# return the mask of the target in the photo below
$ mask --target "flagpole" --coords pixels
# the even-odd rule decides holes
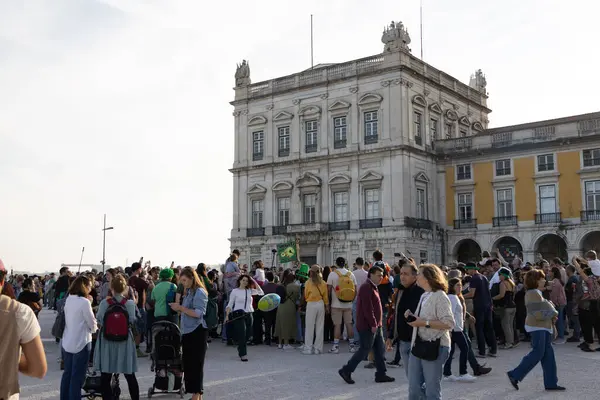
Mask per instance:
[[[314,66],[314,62],[313,37],[313,15],[312,13],[310,17],[311,25],[311,40],[310,44],[311,58],[311,70]]]
[[[420,48],[421,62],[423,59],[423,1],[421,0],[420,3]]]

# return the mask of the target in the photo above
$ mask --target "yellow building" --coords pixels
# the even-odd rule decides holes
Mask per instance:
[[[600,112],[486,130],[473,136],[435,141],[435,150],[438,155],[438,180],[440,189],[440,203],[445,204],[444,213],[439,222],[447,227],[447,252],[450,259],[468,260],[486,250],[499,249],[507,259],[522,252],[525,261],[533,261],[540,252],[546,259],[558,256],[564,259],[588,249],[600,250]]]

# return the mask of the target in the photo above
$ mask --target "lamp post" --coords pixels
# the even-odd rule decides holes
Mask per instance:
[[[113,227],[107,227],[106,224],[106,214],[104,214],[104,222],[102,232],[103,230],[103,241],[102,250],[103,254],[101,264],[102,264],[102,268],[103,274],[105,271],[105,249],[106,235],[106,231],[108,230],[112,230],[115,228]]]

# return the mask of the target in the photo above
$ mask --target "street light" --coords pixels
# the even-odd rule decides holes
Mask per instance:
[[[104,214],[104,222],[102,232],[103,230],[103,242],[102,249],[103,253],[102,262],[101,260],[103,275],[105,271],[105,249],[106,235],[106,231],[108,230],[112,230],[115,228],[113,227],[107,227],[106,224],[106,214]]]

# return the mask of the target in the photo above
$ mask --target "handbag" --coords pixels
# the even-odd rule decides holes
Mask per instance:
[[[434,361],[438,359],[441,339],[439,338],[431,341],[427,341],[420,338],[418,332],[419,328],[417,328],[415,342],[413,346],[411,351],[412,355],[420,359],[427,361]],[[419,303],[418,316],[420,316],[421,305]]]
[[[230,314],[230,321],[236,319],[240,318],[246,315],[246,311],[245,310],[247,303],[248,293],[248,289],[245,289],[245,296],[244,309],[232,311]],[[234,303],[234,309],[235,307],[235,301]]]

